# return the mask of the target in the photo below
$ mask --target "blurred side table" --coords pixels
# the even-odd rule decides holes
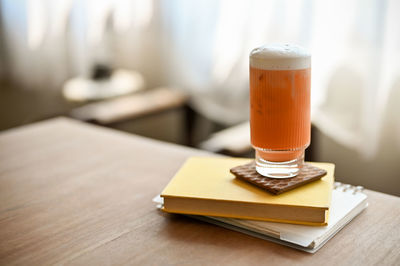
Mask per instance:
[[[192,126],[191,111],[187,104],[188,97],[180,91],[165,87],[161,87],[128,95],[92,103],[74,109],[68,114],[72,118],[120,130],[174,143],[189,145],[191,144],[190,135],[190,130]]]

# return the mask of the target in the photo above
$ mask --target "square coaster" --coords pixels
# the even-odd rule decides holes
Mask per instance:
[[[305,163],[297,176],[291,178],[281,179],[276,179],[263,176],[256,171],[255,165],[255,161],[247,164],[234,167],[229,170],[237,178],[242,180],[253,184],[269,192],[277,195],[290,190],[319,179],[326,175],[327,171]]]

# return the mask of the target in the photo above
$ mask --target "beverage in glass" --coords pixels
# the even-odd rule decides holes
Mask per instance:
[[[276,44],[263,46],[253,50],[250,55],[250,113],[251,143],[256,152],[256,171],[262,175],[274,178],[290,178],[298,174],[304,162],[304,151],[309,146],[311,129],[310,118],[310,88],[311,66],[311,56],[304,48],[289,44]]]

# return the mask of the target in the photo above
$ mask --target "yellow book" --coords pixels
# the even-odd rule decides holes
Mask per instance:
[[[323,225],[327,224],[334,178],[334,165],[329,163],[309,163],[327,171],[327,175],[316,181],[279,195],[273,195],[243,181],[236,179],[228,170],[233,167],[250,162],[251,159],[208,157],[193,157],[188,159],[160,195],[164,198],[164,211],[174,213],[214,216],[288,223],[312,225]]]

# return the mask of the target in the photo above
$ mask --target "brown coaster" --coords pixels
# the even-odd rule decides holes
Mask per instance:
[[[234,167],[230,169],[230,172],[235,175],[235,177],[242,180],[253,184],[269,192],[277,195],[290,190],[319,179],[326,175],[327,171],[313,166],[309,164],[305,164],[298,175],[294,177],[290,178],[282,179],[277,179],[265,177],[256,172],[255,163],[254,161],[247,164]]]

